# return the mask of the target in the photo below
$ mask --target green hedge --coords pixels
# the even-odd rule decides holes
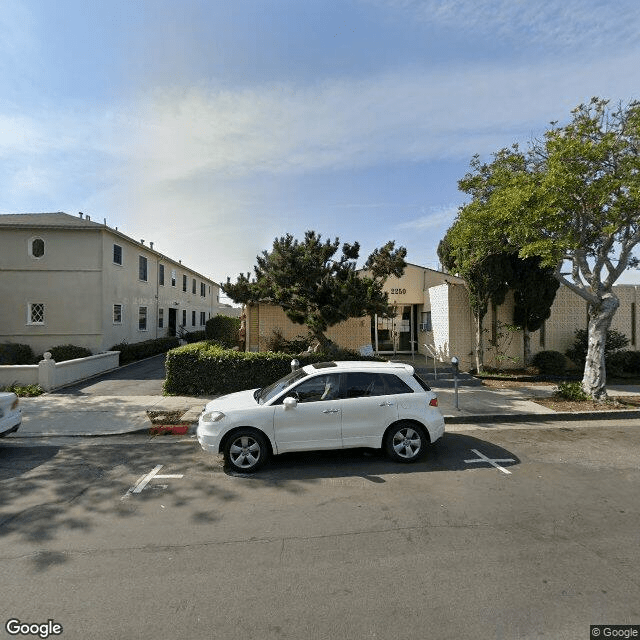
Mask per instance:
[[[51,353],[52,359],[56,362],[61,362],[79,358],[87,357],[92,355],[92,352],[87,348],[74,345],[69,344],[65,345],[58,345],[46,350]]]
[[[375,357],[364,357],[354,352],[344,351],[329,355],[320,353],[312,353],[299,356],[291,354],[268,352],[244,352],[225,349],[217,344],[208,341],[184,346],[168,352],[165,366],[166,372],[164,390],[167,394],[193,396],[224,394],[242,390],[268,386],[291,371],[290,361],[296,357],[302,365],[330,360],[381,360]]]
[[[166,352],[179,345],[179,338],[173,337],[169,337],[159,338],[131,344],[125,342],[114,345],[109,349],[112,351],[120,351],[120,358],[119,363],[122,365]]]
[[[185,331],[182,335],[182,339],[189,343],[193,343],[203,341],[206,339],[206,333],[203,329],[203,331],[195,331],[189,332]]]
[[[225,346],[230,348],[238,345],[239,341],[239,331],[241,322],[240,318],[231,317],[220,314],[207,320],[205,327],[206,340],[214,340]]]
[[[36,363],[34,353],[29,345],[16,343],[0,343],[0,365],[30,365]]]

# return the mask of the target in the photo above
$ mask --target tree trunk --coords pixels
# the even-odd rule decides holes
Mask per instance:
[[[324,353],[328,353],[330,354],[335,352],[339,349],[336,344],[321,332],[314,332],[313,335],[315,339],[317,339],[320,345],[320,350]]]
[[[529,329],[525,326],[523,329],[523,368],[528,367],[531,360],[531,338]]]
[[[606,385],[605,350],[606,336],[613,317],[619,305],[619,299],[611,293],[606,295],[596,304],[589,304],[588,346],[582,385],[584,391],[594,400],[601,401],[607,398]]]
[[[477,374],[481,372],[483,368],[484,353],[483,338],[483,332],[482,328],[483,316],[476,316],[476,346],[475,350],[476,370]]]

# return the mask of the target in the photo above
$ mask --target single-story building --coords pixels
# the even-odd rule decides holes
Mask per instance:
[[[376,316],[350,319],[331,328],[326,335],[341,347],[356,350],[367,348],[384,355],[405,354],[432,357],[434,353],[440,361],[447,362],[454,356],[458,357],[462,369],[467,370],[474,367],[475,323],[464,281],[458,277],[414,264],[408,264],[402,278],[389,277],[384,286],[396,314],[390,317]],[[546,350],[565,351],[573,344],[576,329],[587,329],[587,302],[563,285],[558,290],[549,318],[541,329],[531,334],[531,353]],[[522,333],[508,330],[513,318],[513,295],[509,293],[503,305],[490,308],[484,320],[485,366],[522,367],[523,355]],[[247,306],[246,339],[247,350],[263,352],[276,329],[288,340],[308,334],[305,326],[291,323],[281,308],[266,304]],[[640,300],[640,285],[619,285],[614,288],[621,301],[611,327],[629,337],[629,349],[637,350],[640,325],[637,311]]]

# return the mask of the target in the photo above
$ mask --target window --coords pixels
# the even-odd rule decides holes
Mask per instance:
[[[122,248],[120,245],[114,244],[113,247],[113,263],[118,265],[122,265]]]
[[[165,269],[163,264],[159,264],[159,276],[158,274],[159,280],[159,285],[164,286],[165,282]]]
[[[426,312],[422,312],[421,317],[421,323],[419,328],[421,332],[422,331],[428,332],[432,331],[432,323],[431,310]]]
[[[186,292],[187,290],[187,276],[185,275],[183,275],[183,279],[182,286],[183,292]]]
[[[147,307],[142,305],[139,309],[139,331],[147,331]]]
[[[203,326],[206,324],[206,313],[204,312],[200,312],[200,325]]]
[[[182,312],[182,326],[186,326],[187,322],[187,312],[188,311],[184,310]]]
[[[328,374],[315,377],[309,380],[303,382],[293,389],[290,395],[297,398],[298,402],[302,403],[337,399],[339,388],[339,376],[336,374]]]
[[[382,374],[383,379],[386,387],[386,393],[390,395],[401,394],[413,393],[413,390],[402,380],[396,375],[391,374]],[[418,378],[415,375],[414,378]]]
[[[114,304],[113,307],[113,323],[116,324],[122,324],[122,305],[120,304]]]
[[[163,328],[164,322],[164,309],[159,307],[158,312],[158,326],[159,328]]]
[[[192,294],[196,295],[196,279],[192,279]]]
[[[147,282],[147,258],[143,256],[139,256],[139,280]]]
[[[28,250],[30,257],[38,259],[44,256],[45,250],[45,244],[42,238],[37,237],[29,240],[28,246]]]
[[[345,374],[345,390],[344,397],[349,399],[356,398],[386,395],[385,385],[382,376],[377,373],[354,372]]]
[[[191,319],[191,325],[195,327],[196,321],[196,311],[194,310],[192,310]]]
[[[171,286],[174,287],[176,286],[176,270],[172,270],[171,273]]]
[[[201,282],[200,285],[200,296],[202,297],[206,297],[206,287],[205,283]]]
[[[43,325],[45,322],[45,307],[44,303],[28,303],[28,319],[27,323],[33,325]]]

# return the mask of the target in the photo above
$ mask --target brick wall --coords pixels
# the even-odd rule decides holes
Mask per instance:
[[[289,320],[284,312],[280,307],[261,303],[258,308],[258,345],[260,352],[268,349],[267,344],[273,335],[274,330],[279,330],[285,339],[291,340],[301,336],[305,337],[309,334],[306,326],[293,323]],[[326,333],[327,337],[343,348],[359,351],[361,347],[371,344],[371,321],[369,317],[353,318],[332,327]],[[254,339],[250,343],[254,345]]]

